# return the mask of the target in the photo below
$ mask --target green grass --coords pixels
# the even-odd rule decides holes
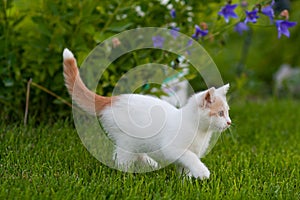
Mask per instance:
[[[227,132],[222,135],[214,148],[203,160],[211,171],[211,178],[205,181],[193,180],[185,180],[177,176],[173,166],[168,167],[151,173],[139,174],[124,173],[108,168],[97,161],[83,146],[71,122],[59,121],[51,125],[28,126],[24,129],[23,125],[2,123],[0,130],[0,199],[300,199],[300,144],[300,102],[290,101],[268,101],[259,103],[237,104],[231,106],[231,115],[234,122],[231,132]]]

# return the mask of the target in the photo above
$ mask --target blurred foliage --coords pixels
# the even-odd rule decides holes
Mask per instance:
[[[200,41],[213,58],[220,70],[225,82],[230,82],[237,91],[242,91],[244,96],[253,95],[270,94],[272,81],[272,75],[282,63],[288,63],[295,67],[300,64],[299,52],[300,34],[299,36],[300,26],[291,29],[291,38],[285,38],[277,39],[277,31],[275,26],[270,24],[267,17],[262,16],[258,23],[250,25],[252,30],[241,36],[233,31],[233,25],[244,18],[244,12],[240,7],[236,11],[241,18],[232,20],[228,25],[217,13],[226,2],[218,0],[212,1],[185,0],[155,1],[141,0],[137,1],[103,0],[94,1],[90,0],[75,1],[67,0],[37,0],[33,1],[19,0],[0,0],[0,102],[2,106],[0,113],[10,119],[23,119],[26,95],[26,83],[30,79],[62,97],[68,99],[68,95],[64,85],[62,73],[62,54],[63,48],[67,47],[74,52],[79,63],[83,62],[88,53],[98,44],[109,37],[126,30],[139,27],[169,27],[175,23],[181,32],[191,36],[194,31],[194,25],[206,21],[210,34]],[[138,54],[130,54],[119,59],[104,73],[98,91],[104,95],[109,94],[119,78],[128,70],[137,65],[155,61],[160,61],[165,64],[169,64],[174,58],[173,54],[149,51],[142,51]],[[64,117],[70,115],[70,108],[45,92],[32,87],[30,98],[30,113],[45,119],[52,114],[56,117]],[[300,2],[293,0],[291,4],[290,20],[300,19]],[[198,91],[200,77],[193,77],[191,81],[193,87]],[[177,11],[175,20],[169,14],[171,6]],[[268,1],[259,1],[249,0],[249,5],[253,6],[257,3],[268,3]]]

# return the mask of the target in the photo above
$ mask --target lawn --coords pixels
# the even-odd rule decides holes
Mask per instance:
[[[58,120],[56,123],[36,126],[30,125],[26,127],[17,123],[7,124],[1,123],[0,142],[0,199],[300,199],[300,122],[300,102],[285,100],[269,100],[264,102],[246,103],[232,103],[231,110],[231,117],[234,123],[233,127],[222,135],[213,149],[203,160],[211,171],[211,178],[205,181],[184,179],[176,174],[174,167],[170,166],[161,170],[150,173],[140,174],[123,173],[109,168],[97,161],[82,145],[71,120]]]

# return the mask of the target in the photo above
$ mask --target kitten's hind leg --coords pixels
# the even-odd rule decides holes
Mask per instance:
[[[138,154],[130,152],[127,151],[120,148],[117,148],[115,151],[113,160],[114,159],[116,163],[118,168],[126,172],[127,172],[131,169],[130,168],[138,158]]]
[[[155,160],[150,157],[145,153],[141,153],[143,154],[140,154],[139,159],[144,163],[151,166],[151,167],[155,169],[158,168],[159,165],[158,164]]]

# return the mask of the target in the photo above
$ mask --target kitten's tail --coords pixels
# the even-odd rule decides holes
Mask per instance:
[[[87,88],[80,77],[79,71],[78,69],[76,60],[72,52],[66,48],[63,52],[63,61],[64,71],[63,73],[66,87],[67,87],[69,93],[72,97],[72,98],[80,108],[89,113],[95,115],[100,115],[102,110],[107,106],[111,105],[114,98],[110,97],[105,97],[98,95]]]

